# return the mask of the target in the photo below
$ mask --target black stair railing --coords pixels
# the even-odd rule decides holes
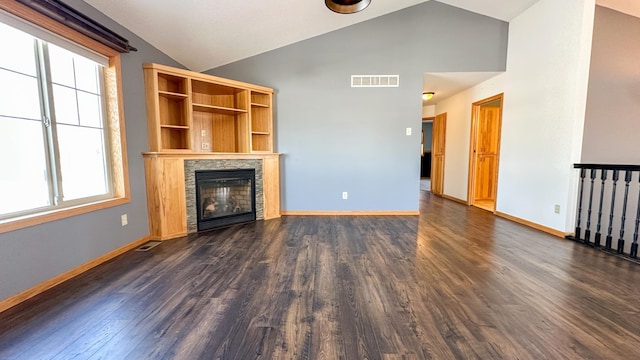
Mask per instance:
[[[595,238],[594,241],[594,247],[600,247],[601,241],[601,234],[600,232],[601,228],[601,224],[603,209],[604,195],[604,191],[600,191],[599,204],[597,221]],[[607,177],[607,171],[601,171],[601,188],[604,189]]]
[[[609,217],[608,231],[607,233],[605,246],[607,250],[611,250],[612,244],[612,235],[614,215],[615,205],[616,192],[617,182],[619,178],[619,170],[615,169],[613,172],[613,183],[611,195],[611,201]],[[608,170],[602,169],[603,172],[606,172]]]
[[[640,165],[600,164],[574,164],[574,168],[579,169],[578,198],[575,231],[575,235],[567,237],[584,244],[625,257],[638,261],[638,238],[640,227]],[[607,232],[603,249],[601,246],[601,231],[603,224],[603,214],[608,214]],[[624,172],[624,193],[620,194],[616,192],[621,172]],[[627,222],[627,213],[629,208],[633,209],[635,205],[635,220],[631,223]],[[613,248],[613,233],[614,229],[618,231],[619,235],[615,248]],[[625,240],[625,233],[629,234],[633,228],[633,236],[631,244]],[[631,186],[633,178],[638,181],[638,187]],[[595,221],[595,233],[592,240],[592,225]],[[582,227],[585,223],[584,234]],[[588,182],[584,181],[588,175]],[[627,225],[632,227],[627,229]],[[599,177],[600,181],[596,181]]]

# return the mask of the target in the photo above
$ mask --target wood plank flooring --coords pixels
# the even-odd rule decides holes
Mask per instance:
[[[166,242],[148,252],[129,252],[0,315],[0,359],[631,359],[640,359],[640,266],[494,216],[485,211],[439,198],[423,191],[420,217],[315,217],[293,216],[223,229]]]

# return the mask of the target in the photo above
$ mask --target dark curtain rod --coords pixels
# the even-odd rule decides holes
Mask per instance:
[[[131,51],[137,51],[137,49],[129,44],[128,40],[124,38],[97,22],[58,0],[15,0],[18,2],[75,30],[121,53],[127,53]]]

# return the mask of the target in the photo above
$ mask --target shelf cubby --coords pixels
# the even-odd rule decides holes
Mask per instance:
[[[167,125],[174,126],[188,126],[188,120],[186,98],[180,97],[168,96],[163,93],[158,93],[159,103],[159,117],[161,126]]]
[[[272,145],[271,144],[271,138],[270,134],[252,133],[251,139],[252,143],[252,152],[271,152]]]
[[[267,133],[267,135],[271,131],[270,127],[271,123],[270,118],[270,109],[261,107],[256,108],[252,108],[251,115],[251,131],[254,132]]]
[[[263,93],[252,91],[251,94],[251,104],[252,106],[261,107],[269,107],[271,106],[270,101],[271,103],[271,94]]]
[[[185,77],[168,74],[159,72],[157,78],[158,88],[158,92],[163,92],[177,94],[182,94],[187,97],[188,89],[188,82]]]
[[[247,90],[214,83],[197,80],[192,80],[192,100],[193,104],[231,109],[234,109],[247,111]]]
[[[190,145],[190,136],[188,128],[162,127],[161,130],[161,141],[163,150],[189,150],[191,146]]]

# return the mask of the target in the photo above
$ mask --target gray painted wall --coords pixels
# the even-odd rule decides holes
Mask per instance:
[[[0,301],[17,293],[149,234],[148,226],[143,158],[140,153],[148,150],[142,62],[155,62],[178,67],[182,66],[141,39],[80,0],[65,0],[66,3],[110,28],[126,38],[137,48],[138,52],[122,55],[122,72],[131,197],[131,202],[124,205],[14,231],[0,234]],[[120,227],[120,214],[128,214],[129,224],[125,227]]]
[[[276,151],[282,153],[282,208],[289,211],[394,210],[418,210],[419,170],[422,78],[424,72],[471,71],[505,71],[508,29],[508,23],[431,1],[208,71],[208,73],[272,87],[276,90]],[[400,74],[400,88],[350,88],[351,74]],[[341,200],[342,191],[349,191],[349,200]],[[412,136],[405,136],[405,128],[413,128]]]
[[[595,15],[588,94],[582,151],[582,163],[617,163],[640,164],[640,143],[637,138],[640,131],[640,44],[640,19],[597,5]]]
[[[423,122],[422,124],[422,128],[424,136],[424,149],[425,151],[433,149],[432,148],[432,134],[433,122]]]

